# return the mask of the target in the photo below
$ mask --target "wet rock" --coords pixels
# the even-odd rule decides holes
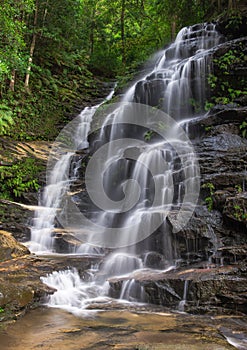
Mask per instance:
[[[0,307],[3,310],[0,315],[0,320],[5,321],[18,318],[31,308],[37,307],[40,303],[45,301],[46,296],[55,292],[55,290],[42,283],[40,279],[41,276],[45,276],[54,271],[65,270],[69,268],[77,268],[81,278],[86,281],[90,276],[87,272],[93,264],[99,263],[101,258],[86,256],[82,257],[74,255],[65,257],[61,255],[56,257],[52,256],[36,257],[32,255],[28,255],[10,260],[0,262]]]
[[[162,105],[164,94],[165,88],[164,81],[161,79],[154,79],[156,80],[141,81],[137,83],[135,91],[134,101],[138,103],[147,104],[151,106],[158,107]]]
[[[144,253],[143,259],[145,268],[146,267],[156,269],[164,269],[169,266],[167,265],[169,264],[167,260],[165,260],[164,255],[161,254],[157,252],[149,252],[145,254]]]
[[[28,249],[24,246],[16,241],[14,237],[8,232],[0,230],[0,262],[8,260],[25,255],[29,254],[30,253]]]
[[[114,279],[109,279],[110,287],[110,292],[112,296],[119,297],[123,282],[127,279],[135,279],[144,289],[146,301],[150,303],[171,307],[177,309],[180,302],[184,299],[186,300],[185,311],[195,313],[247,313],[247,279],[245,274],[241,274],[238,266],[226,266],[213,269],[206,268],[196,269],[194,268],[169,272],[159,272],[155,271],[139,272],[134,273],[124,278]]]
[[[1,230],[5,230],[12,233],[13,236],[20,242],[24,242],[30,240],[30,226],[34,213],[33,207],[29,207],[21,204],[9,201],[4,200],[0,200],[0,209],[1,213],[0,228]]]
[[[232,220],[240,222],[247,228],[247,192],[245,192],[237,195],[226,198],[225,204],[223,209],[223,213],[224,215]]]
[[[57,253],[62,253],[75,252],[77,247],[78,249],[81,244],[83,243],[78,239],[71,233],[59,229],[53,233],[54,237],[54,247]]]

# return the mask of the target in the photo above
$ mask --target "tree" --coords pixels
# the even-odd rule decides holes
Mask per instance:
[[[38,0],[36,2],[36,3],[34,11],[34,17],[33,28],[32,41],[31,41],[29,57],[27,71],[25,81],[25,87],[27,91],[29,87],[29,82],[31,69],[31,65],[32,63],[35,46],[37,37],[36,26],[37,28],[38,14],[38,5],[39,7]]]
[[[16,73],[22,74],[25,69],[26,64],[25,59],[26,59],[25,44],[26,26],[25,19],[32,10],[33,4],[33,0],[19,0],[18,7],[14,1],[9,0],[7,1],[2,1],[0,8],[0,57],[0,72],[1,94],[4,90],[8,81],[9,85],[9,88],[13,91],[15,87]]]

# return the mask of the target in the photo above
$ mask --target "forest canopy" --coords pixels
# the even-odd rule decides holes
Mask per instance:
[[[42,133],[44,138],[54,137],[53,133],[49,133],[50,120],[47,115],[47,110],[54,111],[53,121],[60,118],[66,108],[83,94],[87,94],[88,90],[94,86],[96,76],[112,79],[126,75],[137,68],[153,53],[175,38],[176,34],[181,27],[206,20],[211,16],[226,11],[237,11],[240,2],[236,0],[115,0],[110,1],[106,0],[1,0],[0,17],[0,134],[8,134],[15,124],[15,134],[20,138],[40,137]],[[43,128],[48,125],[48,131]]]

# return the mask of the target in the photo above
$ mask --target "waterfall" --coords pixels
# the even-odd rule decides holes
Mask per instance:
[[[49,305],[60,307],[69,304],[76,308],[85,308],[88,301],[107,294],[107,278],[125,275],[125,280],[119,295],[120,299],[129,299],[130,301],[145,300],[145,293],[142,286],[130,276],[133,271],[145,269],[158,269],[167,271],[174,267],[181,258],[175,234],[187,223],[197,203],[200,187],[200,176],[198,163],[191,144],[185,131],[177,121],[187,120],[204,113],[204,105],[208,97],[207,76],[211,73],[210,50],[224,39],[215,31],[215,25],[206,23],[184,28],[178,34],[175,42],[161,52],[153,69],[127,91],[120,104],[114,104],[102,110],[97,107],[84,110],[81,115],[83,133],[79,135],[78,145],[75,141],[74,149],[88,148],[87,138],[92,117],[96,108],[98,113],[93,119],[99,122],[104,117],[100,130],[92,134],[85,176],[88,194],[77,194],[68,206],[60,199],[68,189],[72,181],[79,176],[80,162],[73,167],[71,163],[74,153],[66,152],[57,162],[53,161],[47,186],[42,199],[41,206],[45,207],[37,212],[31,239],[42,247],[36,250],[52,249],[52,233],[55,217],[69,227],[73,226],[75,236],[83,241],[77,253],[97,253],[106,248],[115,250],[106,257],[101,267],[95,271],[92,280],[89,284],[79,280],[76,271],[56,272],[42,280],[58,290],[50,299]],[[79,213],[73,202],[79,203],[79,208],[86,208],[87,213]],[[187,281],[185,281],[183,303],[179,306],[183,308],[187,292]],[[71,293],[77,295],[76,300],[66,300]],[[69,279],[69,283],[64,285],[63,279]],[[74,273],[77,281],[71,283]],[[64,293],[65,288],[73,292]],[[46,192],[50,195],[46,200]],[[81,203],[86,199],[86,204]]]
[[[97,110],[103,102],[93,107],[86,107],[79,115],[77,119],[77,126],[76,131],[68,129],[66,136],[69,140],[71,145],[71,151],[60,145],[61,140],[58,138],[54,144],[48,161],[46,185],[39,201],[39,208],[36,210],[31,231],[31,242],[26,243],[31,251],[37,253],[45,253],[53,251],[54,240],[53,237],[53,232],[55,225],[55,219],[58,211],[62,209],[62,203],[63,197],[69,190],[71,185],[77,178],[80,165],[80,159],[74,162],[75,151],[80,150],[87,149],[89,145],[87,140],[93,116]],[[106,98],[106,101],[111,99],[114,93],[114,88]],[[54,152],[56,156],[54,160],[52,153]]]
[[[187,280],[184,281],[184,286],[183,297],[181,301],[179,303],[178,307],[178,311],[183,312],[184,312],[185,305],[187,300],[188,287],[189,281]]]

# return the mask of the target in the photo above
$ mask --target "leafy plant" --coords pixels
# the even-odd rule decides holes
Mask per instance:
[[[240,185],[235,185],[235,188],[238,193],[242,193],[243,191],[242,186]]]
[[[205,111],[209,111],[214,105],[214,103],[213,102],[209,102],[207,100],[204,107]]]
[[[243,121],[241,125],[239,127],[241,131],[243,137],[246,138],[247,138],[247,122],[245,121]]]
[[[208,82],[209,85],[212,89],[216,87],[216,84],[218,79],[215,75],[211,74],[209,74],[207,78]]]
[[[235,218],[239,221],[247,221],[247,214],[242,207],[239,206],[241,205],[234,205],[234,212],[233,214]]]
[[[31,191],[37,191],[39,187],[37,176],[41,169],[41,167],[35,163],[35,159],[31,158],[26,158],[10,166],[0,166],[0,181],[1,179],[0,187],[0,198],[9,199],[16,199],[22,196],[24,192]]]
[[[12,112],[8,106],[4,104],[0,104],[0,135],[8,134],[7,133],[11,127],[14,123]]]
[[[205,131],[210,131],[212,128],[212,126],[206,126],[205,129]]]
[[[227,26],[226,24],[226,28],[233,30],[238,29],[239,29],[239,28],[242,23],[242,18],[240,14],[238,13],[233,13],[231,17],[230,17]]]
[[[213,208],[213,197],[215,189],[215,186],[210,182],[208,183],[206,183],[202,185],[202,188],[210,190],[209,191],[209,197],[208,195],[205,199],[205,202],[209,211],[211,211]]]
[[[144,140],[146,141],[150,141],[153,135],[154,135],[154,131],[150,130],[147,130],[149,131],[145,132],[144,136]]]

